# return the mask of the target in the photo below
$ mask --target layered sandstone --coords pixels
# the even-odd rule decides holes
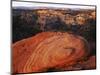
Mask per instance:
[[[49,70],[50,69],[55,69],[60,70],[64,68],[66,69],[64,70],[68,70],[68,68],[87,58],[87,57],[89,53],[87,42],[81,37],[76,35],[70,34],[66,32],[65,33],[59,32],[43,32],[41,33],[40,33],[32,37],[25,39],[24,39],[13,44],[12,47],[13,53],[12,57],[13,61],[13,73],[21,73],[38,72],[44,72]],[[74,68],[73,68],[69,70],[74,70]]]

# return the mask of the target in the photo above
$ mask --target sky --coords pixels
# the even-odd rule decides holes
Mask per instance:
[[[62,3],[66,3],[79,4],[83,4],[92,5],[96,5],[98,2],[98,0],[16,0],[18,1],[35,1],[48,2],[53,2]],[[15,1],[15,0],[14,0],[14,1]]]
[[[12,3],[12,7],[34,7],[32,8],[37,7],[51,7],[64,8],[75,8],[88,9],[95,9],[95,7],[93,6],[82,6],[74,5],[70,5],[56,4],[49,4],[41,3],[27,2],[13,1]],[[71,4],[75,4],[73,3],[71,3]],[[69,4],[70,4],[70,3],[69,3]]]

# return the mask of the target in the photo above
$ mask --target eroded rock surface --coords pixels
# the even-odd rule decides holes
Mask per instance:
[[[40,33],[32,37],[25,39],[22,40],[17,42],[12,45],[13,54],[12,58],[13,56],[13,73],[20,73],[37,72],[45,72],[49,70],[49,69],[60,70],[64,68],[66,69],[64,70],[68,70],[69,67],[76,64],[80,61],[84,60],[88,56],[89,52],[88,47],[86,40],[85,40],[81,37],[76,35],[70,34],[66,32],[65,33],[57,32],[44,32]],[[73,68],[70,70],[74,70],[74,68]]]

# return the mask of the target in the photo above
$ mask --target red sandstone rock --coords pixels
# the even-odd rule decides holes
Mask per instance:
[[[87,43],[82,37],[67,33],[55,32],[44,32],[37,34],[37,35],[30,38],[25,39],[17,42],[12,45],[12,47],[13,53],[12,51],[13,57],[12,55],[13,59],[13,63],[12,61],[13,67],[13,73],[20,73],[37,72],[41,72],[48,71],[48,69],[55,68],[59,69],[64,66],[68,67],[74,65],[79,61],[83,60],[88,54],[89,53],[87,45]]]

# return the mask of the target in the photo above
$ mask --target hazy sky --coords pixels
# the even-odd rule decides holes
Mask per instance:
[[[23,2],[13,1],[12,4],[13,7],[52,7],[65,8],[76,8],[89,9],[94,9],[96,7],[92,6],[81,6],[73,5],[75,6],[71,5],[67,5],[55,4],[49,4],[39,3],[27,2]]]
[[[98,1],[99,0],[21,0],[22,1],[36,1],[49,2],[53,2],[62,3],[66,3],[79,4],[83,4],[92,5],[96,5]],[[17,0],[17,1],[21,1],[19,0]]]

